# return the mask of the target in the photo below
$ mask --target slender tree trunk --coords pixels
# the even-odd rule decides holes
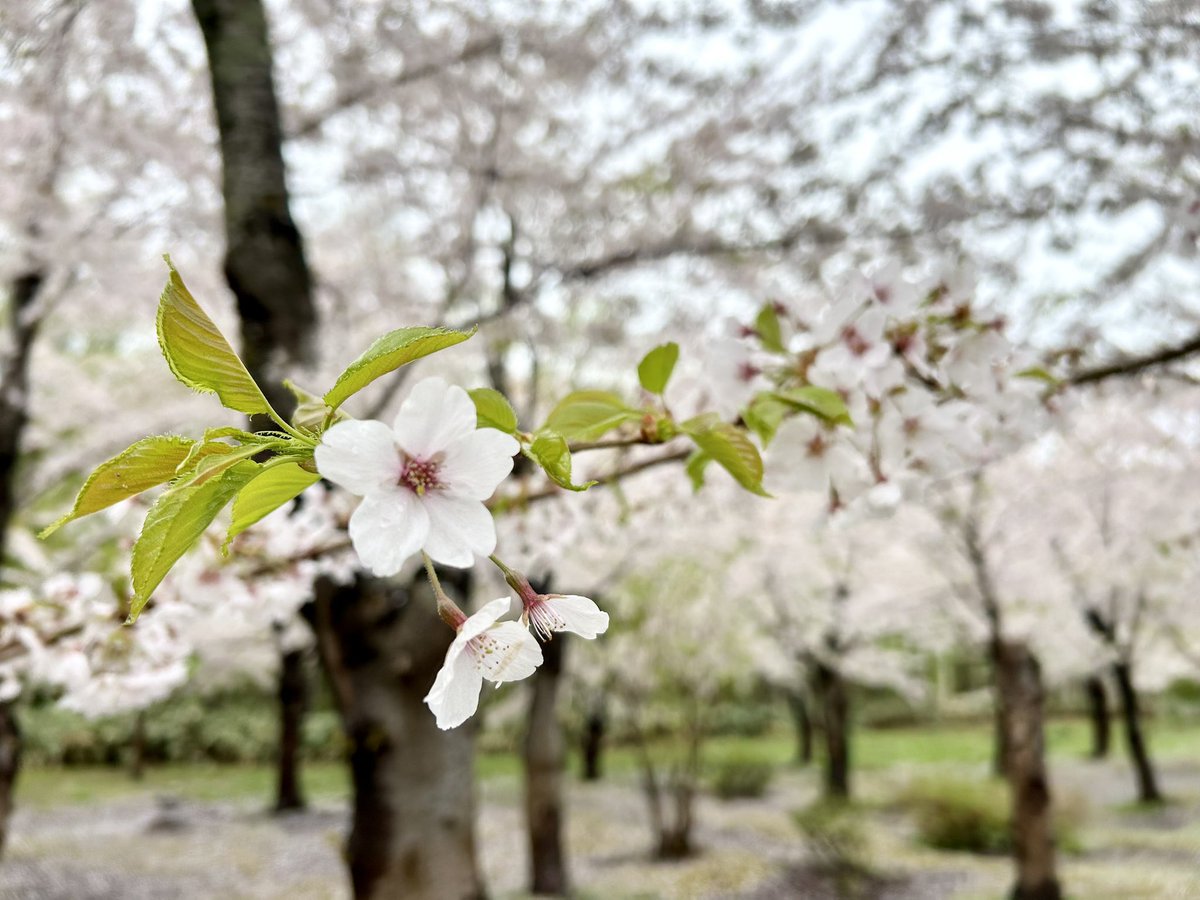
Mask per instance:
[[[1011,896],[1016,900],[1061,900],[1062,894],[1056,875],[1056,852],[1053,828],[1051,798],[1045,758],[1043,708],[1044,700],[1039,663],[1026,647],[1021,643],[1003,642],[999,649],[998,687],[1004,698],[1005,720],[1008,739],[1008,779],[1012,796],[1013,812],[1012,822],[1016,877]]]
[[[300,234],[291,217],[282,148],[282,132],[272,72],[272,52],[262,0],[193,0],[193,8],[205,42],[220,142],[226,242],[224,273],[236,300],[241,326],[243,360],[276,410],[286,418],[294,408],[294,398],[281,384],[289,366],[308,362],[317,319],[310,274]],[[298,663],[280,660],[280,734],[277,811],[303,807],[298,784],[298,737],[304,711],[304,700],[294,701],[291,695],[304,689],[297,679],[303,679],[303,669],[288,671]],[[257,430],[275,428],[267,416],[251,418],[251,427]]]
[[[586,781],[599,781],[603,773],[602,761],[604,740],[606,732],[607,719],[603,700],[599,700],[590,707],[585,718],[581,742],[582,778]]]
[[[814,678],[817,696],[821,707],[822,728],[825,744],[825,760],[824,785],[825,795],[830,798],[845,799],[850,796],[849,697],[845,680],[835,668],[819,661],[815,663]]]
[[[808,703],[803,691],[799,689],[786,691],[787,703],[792,714],[796,735],[795,763],[802,766],[808,765],[812,761],[813,751],[813,729],[808,707]]]
[[[1160,803],[1164,799],[1158,787],[1155,771],[1143,736],[1138,698],[1129,664],[1124,662],[1114,663],[1113,671],[1120,699],[1123,725],[1127,747],[1136,775],[1139,799],[1143,803]]]
[[[530,850],[530,891],[536,895],[565,896],[570,890],[563,839],[564,816],[563,787],[565,760],[565,744],[558,715],[557,702],[567,641],[564,633],[542,644],[543,663],[531,679],[531,697],[523,753],[525,784],[525,809]]]
[[[145,772],[146,742],[145,723],[145,710],[140,710],[135,714],[130,743],[130,758],[129,773],[131,778],[136,781],[144,780]]]
[[[0,703],[0,855],[6,850],[9,834],[9,827],[14,804],[14,791],[22,754],[22,739],[15,713],[15,705],[11,702]]]
[[[5,565],[8,530],[17,510],[16,479],[22,434],[28,419],[28,373],[33,343],[41,319],[33,312],[45,282],[45,273],[35,269],[16,277],[11,284],[10,298],[12,343],[11,352],[0,367],[0,572]],[[6,843],[13,804],[13,791],[21,757],[22,743],[12,702],[0,703],[0,854]]]
[[[1087,696],[1092,738],[1091,756],[1094,760],[1107,758],[1110,745],[1111,724],[1107,693],[1103,680],[1099,675],[1086,678],[1085,687]]]
[[[435,601],[423,579],[406,586],[361,575],[353,586],[336,586],[321,580],[311,610],[320,652],[336,698],[349,744],[354,794],[353,823],[346,851],[355,898],[418,900],[463,900],[485,896],[477,868],[473,826],[475,810],[473,767],[474,731],[470,723],[448,731],[440,730],[423,699],[433,683],[454,633],[436,616]],[[467,572],[445,572],[442,585],[462,596],[470,579]]]
[[[1004,644],[997,627],[989,643],[989,658],[991,666],[993,703],[993,738],[992,771],[995,778],[1004,778],[1008,775],[1009,733],[1007,721],[1006,698],[1001,682],[1001,673]]]
[[[280,712],[280,732],[278,748],[276,811],[281,812],[303,809],[306,805],[300,783],[299,764],[302,745],[304,713],[306,709],[308,688],[305,666],[305,653],[301,650],[291,650],[281,654],[278,681],[278,695]]]

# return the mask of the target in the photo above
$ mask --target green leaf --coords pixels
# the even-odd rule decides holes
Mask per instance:
[[[841,395],[834,391],[813,385],[802,386],[775,391],[771,396],[797,409],[814,414],[834,424],[854,425]]]
[[[764,348],[774,352],[784,352],[785,348],[783,343],[781,327],[774,304],[768,303],[761,308],[755,320],[755,329]]]
[[[763,472],[763,463],[757,448],[744,430],[721,420],[715,414],[709,413],[684,422],[681,427],[689,435],[700,450],[728,471],[740,485],[751,492],[764,496],[769,496],[762,486]]]
[[[468,392],[476,407],[478,428],[490,427],[509,434],[515,433],[518,427],[518,418],[509,401],[498,391],[488,388],[478,388]]]
[[[326,428],[348,418],[345,414],[334,410],[327,405],[322,397],[299,387],[289,380],[285,380],[283,384],[296,398],[296,406],[292,414],[291,421],[294,426],[315,435],[322,433]]]
[[[189,465],[178,473],[177,484],[201,484],[219,475],[237,464],[269,449],[279,449],[269,443],[236,446],[213,440],[202,446],[200,452],[192,458]]]
[[[418,359],[465,341],[473,335],[476,329],[466,332],[439,327],[408,327],[389,332],[378,339],[339,376],[333,387],[324,397],[325,404],[335,410],[348,398],[378,378]]]
[[[583,491],[597,483],[594,480],[578,486],[572,482],[572,461],[567,441],[564,436],[554,432],[544,431],[538,433],[525,454],[541,466],[551,480],[560,486],[573,491]]]
[[[248,414],[273,414],[270,405],[242,362],[226,339],[188,291],[177,271],[166,258],[170,269],[169,279],[160,298],[157,316],[158,340],[165,359],[178,380],[196,391],[216,394],[226,408]]]
[[[658,346],[648,352],[638,365],[638,374],[640,383],[649,393],[662,395],[669,381],[679,356],[679,345],[673,341]]]
[[[589,390],[569,393],[550,413],[544,426],[545,430],[556,432],[567,440],[592,441],[627,422],[641,420],[642,412],[627,405],[617,396],[609,392]]]
[[[1057,377],[1043,367],[1031,367],[1016,373],[1017,377],[1027,378],[1042,381],[1052,386],[1057,387],[1062,384],[1062,380]]]
[[[699,491],[705,483],[705,470],[708,464],[712,461],[712,457],[700,450],[695,450],[688,458],[685,465],[685,470],[692,483],[694,490]]]
[[[791,404],[787,403],[768,393],[762,393],[755,397],[742,415],[743,420],[749,429],[757,435],[764,446],[768,445],[774,438],[779,426],[792,408]]]
[[[292,500],[321,479],[318,474],[307,471],[294,462],[286,462],[264,468],[237,494],[232,507],[232,521],[222,548],[223,553],[236,536],[269,514]]]
[[[217,476],[198,483],[190,482],[176,486],[161,494],[148,513],[140,534],[133,547],[131,567],[133,590],[127,623],[135,621],[152,594],[175,563],[199,538],[228,502],[261,471],[261,467],[252,461],[241,461]]]
[[[44,539],[68,522],[98,511],[172,479],[178,466],[189,454],[194,442],[187,438],[176,436],[151,436],[138,441],[116,456],[103,463],[92,472],[79,492],[70,512],[43,530],[38,536]]]

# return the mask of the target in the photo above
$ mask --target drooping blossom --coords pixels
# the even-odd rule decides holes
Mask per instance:
[[[350,538],[362,563],[377,576],[395,575],[410,556],[422,550],[439,563],[462,568],[472,565],[476,554],[486,556],[495,549],[496,537],[493,519],[483,503],[510,472],[519,446],[513,437],[491,428],[476,428],[476,408],[465,390],[436,377],[421,380],[403,403],[391,428],[379,421],[345,421],[326,431],[314,455],[319,474],[363,499],[349,521]]]
[[[489,602],[474,614],[458,623],[456,637],[447,652],[444,663],[424,701],[435,714],[438,727],[445,730],[457,727],[473,715],[478,706],[479,695],[484,678],[498,684],[528,678],[542,662],[542,653],[537,639],[518,621],[497,622],[510,608],[510,598],[506,596]]]
[[[589,598],[577,595],[539,594],[529,599],[523,597],[524,607],[521,620],[544,640],[550,640],[556,632],[571,632],[590,640],[605,632],[609,624],[609,615],[598,608],[597,604]]]

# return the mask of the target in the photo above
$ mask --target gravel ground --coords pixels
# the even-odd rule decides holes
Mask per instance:
[[[250,804],[182,801],[146,793],[85,805],[17,810],[9,852],[0,868],[0,898],[158,900],[204,898],[347,898],[340,852],[348,817],[343,805],[324,805],[300,814],[273,818]],[[652,863],[647,856],[649,842],[641,796],[630,781],[571,786],[568,837],[573,879],[584,898],[837,898],[837,884],[808,860],[790,815],[816,796],[812,774],[787,771],[763,800],[724,802],[702,797],[698,811],[697,856],[678,863]],[[1082,854],[1064,860],[1064,875],[1073,896],[1093,898],[1200,898],[1200,767],[1177,766],[1164,769],[1164,785],[1177,802],[1157,810],[1133,810],[1129,775],[1120,763],[1077,763],[1062,766],[1054,775],[1060,790],[1086,796],[1091,811]],[[881,814],[871,817],[871,865],[876,875],[859,882],[857,896],[863,900],[924,900],[928,898],[991,899],[1005,894],[1010,871],[1007,860],[935,852],[914,846],[903,817]],[[485,878],[496,897],[517,897],[525,880],[525,854],[518,785],[514,779],[495,778],[482,785],[479,832]],[[862,778],[862,793],[867,800],[884,798],[908,775],[894,771]]]

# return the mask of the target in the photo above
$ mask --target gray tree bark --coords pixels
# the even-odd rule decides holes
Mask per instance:
[[[1123,727],[1128,751],[1135,770],[1139,801],[1145,803],[1159,803],[1163,798],[1142,730],[1138,696],[1134,685],[1131,667],[1127,662],[1117,662],[1112,667],[1120,698]]]
[[[477,866],[473,825],[475,812],[473,769],[474,731],[470,723],[448,731],[439,730],[423,699],[433,683],[454,633],[437,617],[432,593],[422,579],[405,586],[360,575],[356,584],[340,587],[321,580],[309,612],[318,635],[318,648],[331,681],[349,743],[354,795],[353,821],[347,851],[354,897],[417,900],[463,900],[485,896]],[[442,586],[462,596],[469,585],[469,573],[445,572]]]
[[[0,855],[7,846],[10,821],[14,803],[14,788],[20,765],[22,752],[22,744],[21,735],[16,718],[14,704],[10,702],[0,703]]]
[[[826,797],[840,800],[850,798],[849,698],[846,681],[835,668],[817,660],[813,673],[815,692],[819,702],[825,748],[824,792]]]
[[[525,810],[530,853],[530,891],[536,895],[565,896],[570,890],[563,836],[565,821],[563,794],[565,766],[565,743],[557,706],[568,639],[565,634],[561,634],[542,644],[543,662],[530,681],[531,694],[523,752],[525,786]]]
[[[1091,758],[1096,759],[1107,758],[1111,741],[1111,725],[1107,694],[1102,677],[1097,675],[1088,678],[1085,682],[1092,736]]]
[[[282,148],[282,133],[272,71],[272,50],[261,0],[194,0],[193,8],[206,44],[220,142],[226,242],[224,273],[236,300],[241,326],[243,360],[275,409],[285,418],[291,415],[295,400],[281,384],[288,366],[308,362],[317,318],[311,279],[300,234],[291,217]],[[284,653],[279,664],[280,735],[275,809],[281,812],[304,807],[299,778],[305,688],[303,662]],[[274,429],[269,417],[258,416],[251,419],[252,429]]]
[[[1024,644],[1006,641],[1001,644],[998,656],[998,687],[1004,699],[1008,754],[1008,777],[1013,803],[1012,823],[1016,877],[1011,895],[1014,900],[1061,900],[1062,892],[1056,874],[1056,858],[1051,799],[1045,757],[1044,732],[1044,699],[1039,663]]]

